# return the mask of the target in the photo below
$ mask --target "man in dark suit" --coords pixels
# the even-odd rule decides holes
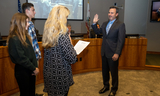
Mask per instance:
[[[126,32],[125,28],[125,24],[117,20],[118,14],[118,8],[114,6],[109,8],[108,16],[109,20],[103,23],[100,29],[97,28],[96,23],[99,19],[98,18],[98,14],[95,15],[93,21],[92,29],[93,27],[93,29],[96,34],[102,33],[103,34],[103,38],[101,50],[102,60],[102,71],[103,81],[104,87],[98,92],[101,94],[109,90],[110,87],[109,82],[110,78],[109,71],[110,71],[112,78],[112,85],[111,90],[108,96],[115,96],[116,92],[118,89],[118,65],[119,57],[121,53],[125,40],[125,32]]]
[[[67,24],[68,32],[70,35],[75,33],[73,29],[72,31],[72,28],[70,24]]]

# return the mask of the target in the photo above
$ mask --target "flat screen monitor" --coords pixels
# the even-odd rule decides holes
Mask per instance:
[[[33,19],[47,19],[48,16],[52,8],[57,5],[62,5],[67,7],[70,11],[70,15],[68,16],[68,20],[83,21],[84,17],[83,19],[84,5],[84,0],[27,0],[25,1],[33,4],[34,4],[34,7],[36,11],[35,18]]]
[[[160,0],[152,0],[151,4],[151,8],[150,21],[153,22],[160,22]]]

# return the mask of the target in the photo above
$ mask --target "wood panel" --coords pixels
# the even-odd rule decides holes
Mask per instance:
[[[142,37],[138,39],[131,39],[127,38],[126,37],[124,46],[122,50],[122,53],[119,60],[119,69],[152,69],[152,67],[145,66],[146,55],[147,43],[147,39]],[[76,63],[71,65],[73,74],[77,74],[87,72],[97,71],[101,70],[102,67],[101,52],[102,39],[100,38],[86,38],[88,39],[83,39],[84,41],[88,41],[91,43],[87,47],[82,53],[77,56],[78,60]],[[14,65],[11,61],[9,57],[8,50],[7,46],[0,46],[0,78],[3,78],[1,79],[0,80],[0,96],[8,96],[18,91],[18,86],[14,76]],[[39,64],[40,73],[37,75],[36,84],[43,83],[43,65],[44,59],[43,61],[44,52],[41,41],[40,43],[39,41],[40,50],[42,55],[42,59],[40,59]],[[78,42],[78,39],[72,41],[74,45]]]
[[[98,62],[97,61],[99,56],[97,54],[97,47],[93,46],[87,46],[89,47],[85,49],[84,52],[85,54],[83,56],[83,60],[85,61],[85,65],[86,64],[84,69],[90,69],[99,68],[100,67]],[[94,58],[97,57],[97,59]],[[100,56],[101,58],[101,55]]]
[[[2,79],[1,77],[2,81],[1,80],[2,83],[2,88],[1,86],[2,90],[2,93],[5,93],[14,89],[18,88],[18,85],[14,75],[14,66],[15,66],[11,61],[9,57],[5,57],[7,58],[2,58],[0,59],[1,65],[3,69],[2,70],[2,74],[1,72],[2,76]]]
[[[73,64],[71,64],[72,68],[72,73],[75,74],[76,74],[77,70],[79,73],[79,71],[84,69],[85,63],[83,59],[82,60],[84,52],[83,52],[81,53],[77,56],[77,62]],[[72,40],[73,45],[77,45],[75,44],[81,39],[76,39],[78,40]]]
[[[97,48],[97,55],[95,59],[97,59],[97,64],[99,65],[98,68],[102,68],[102,64],[101,51],[101,45],[98,45]]]
[[[81,53],[77,56],[77,62],[73,64],[71,64],[72,68],[72,71],[74,75],[76,71],[79,71],[84,69],[85,63],[83,59],[83,52]]]
[[[128,46],[125,45],[122,50],[122,52],[119,59],[119,67],[125,66],[126,65],[130,63],[128,62],[130,62],[128,58],[129,57],[128,54],[129,56],[128,51]]]
[[[3,88],[2,83],[2,77],[3,75],[2,74],[3,70],[2,72],[3,67],[2,64],[3,66],[2,59],[0,59],[0,94],[4,93],[2,91],[2,86]]]
[[[44,55],[44,51],[42,46],[42,42],[38,42],[41,53],[41,57],[42,57],[39,61],[39,66],[38,64],[39,71],[38,75],[36,77],[36,84],[39,84],[44,82],[43,79],[43,67],[44,57],[43,59]]]
[[[159,54],[160,56],[160,52],[148,51],[147,50],[147,54]]]
[[[0,46],[0,58],[9,57],[8,51],[8,47],[6,46]]]
[[[85,48],[81,54],[77,56],[78,60],[78,62],[76,62],[76,63],[72,65],[72,70],[73,74],[79,73],[88,72],[95,70],[95,71],[97,70],[101,70],[102,65],[101,62],[102,64],[101,55],[101,47],[102,39],[94,39],[86,38],[88,39],[84,39],[82,40],[87,41],[91,43],[88,45],[86,49]],[[79,40],[73,40],[74,44],[75,45],[78,41]],[[79,60],[81,59],[82,61]]]
[[[36,78],[36,85],[37,84],[40,84],[38,83],[37,83],[38,81],[43,79],[43,67],[44,57],[43,59],[44,55],[44,50],[41,50],[41,54],[42,58],[39,60],[39,64],[38,69],[39,67],[39,72]]]
[[[145,69],[148,70],[155,70],[160,71],[160,66],[150,65],[145,65]]]
[[[122,54],[119,61],[119,69],[145,69],[146,56],[147,44],[147,39],[143,37],[142,37],[138,39],[132,39],[126,38],[125,40],[125,44],[122,51]]]

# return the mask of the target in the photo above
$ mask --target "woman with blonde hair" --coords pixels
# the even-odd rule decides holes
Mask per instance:
[[[31,40],[27,30],[29,25],[28,20],[29,19],[25,14],[21,13],[17,13],[15,14],[14,14],[11,20],[9,34],[7,40],[9,56],[10,56],[11,60],[15,65],[15,77],[17,81],[20,91],[20,96],[35,96],[35,74],[36,76],[39,72],[39,70],[37,67],[37,62],[32,45],[31,44]]]
[[[76,62],[76,52],[74,49],[73,45],[71,44],[71,40],[67,31],[67,25],[66,27],[67,20],[68,14],[69,16],[69,11],[67,7],[60,5],[54,7],[53,8],[50,13],[46,22],[45,23],[42,41],[42,45],[44,48],[44,66],[43,70],[44,80],[44,92],[48,92],[48,96],[66,96],[68,95],[69,87],[74,83],[73,81],[71,65],[72,64]]]

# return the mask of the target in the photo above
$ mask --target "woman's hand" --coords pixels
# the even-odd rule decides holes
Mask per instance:
[[[37,75],[39,73],[39,69],[37,67],[33,72],[35,73],[31,75]]]

